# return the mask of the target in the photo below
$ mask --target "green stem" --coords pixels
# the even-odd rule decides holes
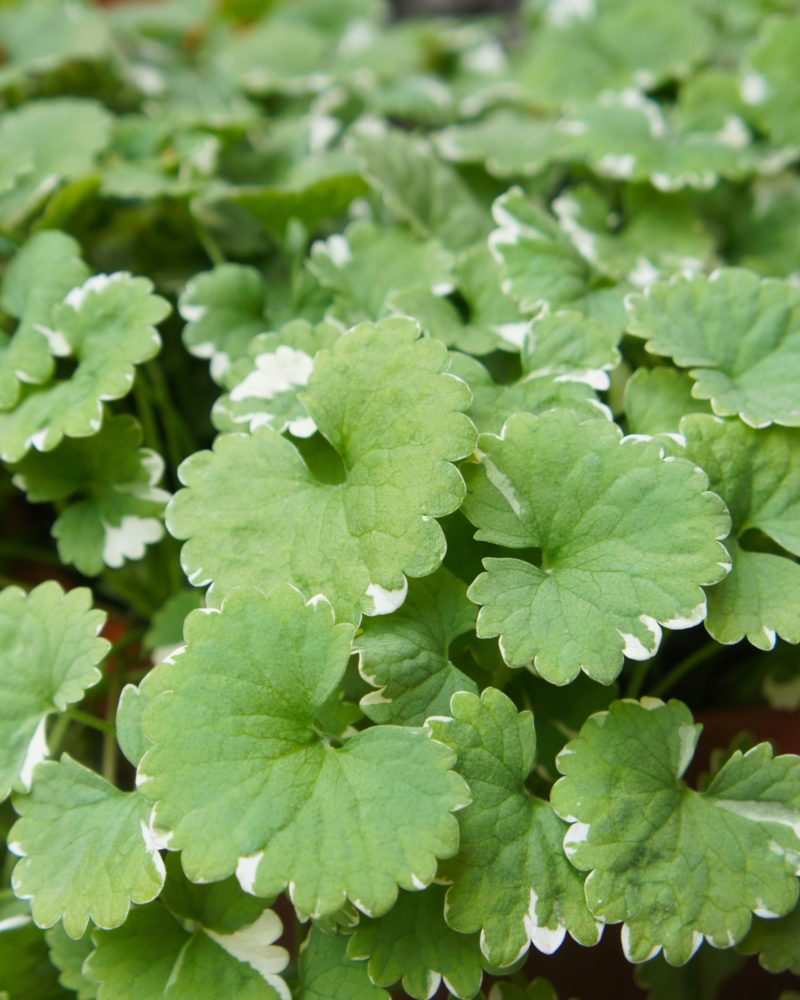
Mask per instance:
[[[116,730],[114,725],[106,721],[77,708],[70,708],[66,710],[65,716],[90,728],[95,729],[104,733],[114,735]]]
[[[673,667],[658,683],[654,685],[650,693],[655,697],[659,697],[672,689],[681,680],[695,668],[718,655],[723,651],[724,647],[711,640],[686,657]]]
[[[148,366],[147,372],[152,386],[152,394],[156,404],[163,429],[166,442],[166,455],[173,469],[177,469],[184,455],[181,439],[188,439],[188,432],[178,416],[161,369],[156,363]]]
[[[116,601],[132,609],[142,618],[149,619],[156,610],[149,601],[143,598],[133,589],[121,583],[117,580],[111,580],[105,575],[102,582],[107,590]]]
[[[102,754],[102,775],[112,784],[116,784],[118,755],[117,751],[116,728],[110,720],[116,716],[116,711],[120,693],[124,683],[125,673],[121,662],[118,662],[110,683],[107,696],[107,711],[106,728],[103,735]]]
[[[48,745],[51,757],[56,758],[60,751],[64,742],[69,726],[72,720],[69,715],[65,713],[59,716],[55,722],[48,737]]]
[[[212,264],[216,266],[225,262],[226,258],[215,238],[211,234],[208,230],[199,220],[195,219],[195,232],[198,240]]]
[[[141,372],[138,372],[134,383],[133,392],[137,411],[142,427],[145,444],[160,454],[163,454],[163,447],[161,437],[155,417],[155,413],[150,398],[149,388],[145,382]]]
[[[651,660],[644,660],[636,663],[632,671],[626,691],[626,697],[635,699],[638,698],[641,692],[645,678],[653,661]]]

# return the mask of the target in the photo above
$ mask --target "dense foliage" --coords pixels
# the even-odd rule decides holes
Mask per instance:
[[[615,924],[638,982],[655,997],[707,997],[752,954],[769,972],[800,971],[800,758],[731,728],[728,747],[698,747],[702,719],[731,705],[800,706],[800,27],[796,0],[527,0],[512,18],[392,20],[380,0],[171,0],[99,8],[74,0],[0,1],[0,573],[0,816],[7,839],[0,891],[0,994],[6,998],[379,1000],[391,996],[547,1000],[547,959],[569,936],[589,950]]]

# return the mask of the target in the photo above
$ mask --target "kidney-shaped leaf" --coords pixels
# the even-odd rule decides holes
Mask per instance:
[[[325,916],[338,910],[348,897],[365,912],[384,913],[395,901],[398,885],[411,890],[432,881],[438,858],[452,855],[458,847],[457,820],[450,814],[469,799],[463,782],[450,769],[453,754],[418,729],[378,726],[359,733],[336,748],[316,717],[342,678],[351,651],[352,625],[334,625],[330,606],[324,601],[306,603],[296,590],[284,586],[268,595],[245,589],[231,591],[220,612],[193,612],[186,624],[187,651],[155,669],[152,683],[159,692],[143,711],[144,734],[152,743],[140,763],[139,788],[156,802],[156,826],[171,833],[170,848],[183,849],[183,867],[192,880],[216,880],[236,872],[244,888],[263,897],[274,896],[288,886],[300,913]]]
[[[473,450],[475,430],[463,412],[471,402],[467,385],[447,373],[448,359],[444,345],[418,336],[418,326],[407,319],[391,319],[377,325],[363,324],[339,339],[329,352],[319,352],[302,402],[319,429],[338,454],[343,468],[340,482],[323,482],[313,473],[296,447],[269,427],[258,428],[251,436],[227,435],[218,439],[214,452],[199,452],[182,465],[180,475],[187,488],[176,495],[167,512],[170,533],[188,541],[183,550],[183,567],[194,586],[214,580],[213,596],[237,584],[268,589],[286,581],[295,584],[310,598],[321,592],[330,600],[339,619],[357,622],[361,614],[393,611],[405,598],[405,575],[415,577],[432,573],[441,561],[446,544],[436,518],[457,509],[465,492],[461,476],[451,463]]]
[[[583,424],[569,411],[554,410],[537,417],[520,413],[509,418],[500,437],[482,434],[479,444],[481,462],[467,469],[469,493],[463,510],[479,530],[475,538],[511,548],[541,549],[540,564],[517,558],[486,558],[486,571],[471,586],[469,596],[483,606],[478,618],[478,636],[499,637],[504,658],[513,667],[532,665],[543,678],[558,684],[570,683],[581,670],[607,684],[619,674],[624,656],[644,660],[655,654],[660,641],[660,624],[672,628],[688,628],[705,618],[706,602],[701,587],[718,582],[730,566],[727,553],[717,539],[727,536],[730,520],[720,499],[707,491],[707,480],[701,471],[684,460],[664,460],[656,443],[626,438],[613,423],[597,419]]]
[[[800,758],[788,755],[773,758],[769,744],[760,744],[747,753],[735,752],[701,794],[689,788],[681,779],[694,754],[699,732],[685,704],[648,699],[619,701],[586,721],[579,737],[560,753],[557,766],[564,776],[553,788],[552,801],[559,814],[573,823],[563,845],[574,865],[589,874],[585,894],[591,911],[606,923],[624,922],[622,943],[629,961],[644,962],[662,950],[671,965],[685,964],[705,938],[716,948],[732,947],[748,933],[753,915],[778,916],[788,913],[797,902],[800,835]]]

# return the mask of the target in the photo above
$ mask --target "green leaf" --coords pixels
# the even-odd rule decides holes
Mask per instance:
[[[443,981],[450,994],[460,998],[472,998],[479,992],[483,976],[481,956],[476,935],[459,934],[448,927],[444,918],[445,887],[433,885],[422,892],[402,893],[391,911],[377,920],[362,920],[350,939],[347,952],[352,959],[368,959],[367,968],[371,981],[380,986],[391,986],[401,980],[404,993],[420,1000],[432,998]]]
[[[346,953],[348,938],[342,935],[328,934],[313,926],[300,951],[299,964],[299,986],[295,995],[298,1000],[389,1000],[389,994],[384,990],[372,984],[368,977],[365,964],[348,959]]]
[[[454,283],[468,314],[464,316],[454,301],[420,288],[409,288],[391,295],[388,301],[390,308],[415,318],[427,333],[450,346],[469,353],[484,355],[496,350],[517,351],[528,332],[530,320],[520,312],[518,304],[502,291],[501,285],[502,277],[501,269],[484,244],[478,244],[457,256],[454,271]]]
[[[262,425],[268,425],[278,432],[288,430],[295,437],[309,437],[315,433],[317,427],[300,399],[313,369],[314,359],[320,350],[330,349],[342,331],[331,323],[321,323],[313,326],[302,319],[284,325],[279,333],[258,334],[250,343],[246,357],[234,362],[224,378],[231,391],[220,397],[212,408],[212,420],[220,431],[232,431],[246,428],[251,431]]]
[[[614,328],[573,311],[565,310],[545,314],[534,319],[522,346],[522,369],[532,378],[552,377],[556,382],[584,382],[598,390],[609,389],[609,373],[620,361],[617,345],[620,336]]]
[[[34,918],[39,927],[51,927],[61,919],[67,934],[76,939],[82,936],[90,920],[101,928],[113,928],[125,923],[132,903],[147,903],[160,893],[164,879],[164,866],[158,851],[158,842],[149,822],[151,807],[138,793],[120,792],[101,777],[65,754],[60,761],[41,764],[30,796],[15,798],[15,807],[20,816],[9,833],[9,848],[20,857],[12,876],[13,891],[21,898],[30,899]]]
[[[480,931],[481,950],[492,964],[503,967],[515,963],[532,944],[547,955],[559,948],[567,932],[584,946],[598,943],[601,929],[585,907],[582,877],[569,865],[560,847],[567,828],[545,801],[530,795],[524,784],[535,762],[536,737],[530,712],[517,713],[514,703],[499,691],[488,687],[479,697],[469,692],[458,692],[451,700],[452,718],[430,719],[427,724],[435,738],[451,747],[458,756],[458,769],[472,790],[473,802],[459,814],[461,841],[458,855],[445,866],[445,874],[452,884],[447,893],[445,912],[448,926],[466,935]]]
[[[768,972],[777,973],[788,971],[800,976],[800,906],[796,906],[790,914],[779,919],[755,919],[749,933],[739,945],[737,950],[746,955],[758,954],[760,963]]]
[[[32,446],[41,451],[52,451],[65,437],[89,437],[100,429],[103,416],[103,401],[119,399],[128,393],[134,380],[135,365],[143,363],[159,352],[161,341],[155,327],[171,311],[168,302],[152,293],[152,283],[147,279],[119,272],[111,275],[95,275],[70,291],[62,304],[53,309],[52,318],[59,355],[74,358],[76,366],[70,376],[39,387],[31,387],[13,411],[0,414],[0,457],[9,462],[19,461]]]
[[[63,181],[76,180],[92,172],[97,157],[109,142],[112,117],[97,101],[67,97],[57,97],[35,101],[4,113],[0,123],[0,228],[13,229],[35,211]],[[64,142],[65,134],[70,136],[70,142]]]
[[[441,295],[449,293],[453,288],[452,257],[436,240],[421,240],[402,227],[380,228],[370,221],[357,221],[344,232],[312,245],[308,266],[322,284],[335,292],[333,315],[348,327],[362,320],[378,320],[387,313],[387,300],[391,293],[411,288]]]
[[[61,924],[57,924],[47,930],[45,934],[51,962],[60,970],[59,982],[67,989],[71,990],[78,1000],[93,1000],[97,995],[97,987],[87,980],[82,971],[83,963],[94,948],[89,932],[75,941],[69,937]]]
[[[517,299],[523,312],[536,313],[546,306],[553,310],[569,306],[587,293],[592,276],[591,266],[554,219],[528,199],[520,188],[512,188],[494,202],[492,212],[498,226],[490,236],[490,248],[506,274],[502,290]]]
[[[333,605],[339,619],[357,622],[362,613],[385,613],[399,606],[405,595],[405,576],[422,577],[436,570],[444,553],[444,537],[435,519],[457,509],[465,492],[460,475],[450,463],[470,453],[474,446],[474,429],[463,413],[470,401],[465,383],[447,374],[446,348],[434,340],[419,339],[416,324],[404,319],[389,319],[375,326],[365,323],[338,340],[330,351],[318,354],[302,403],[341,461],[340,482],[320,482],[293,444],[265,426],[248,436],[224,435],[217,440],[214,452],[199,452],[181,466],[181,479],[187,486],[169,504],[167,522],[173,536],[190,540],[183,548],[183,566],[194,586],[214,580],[213,600],[234,585],[253,585],[266,590],[283,582],[293,582],[310,598],[321,592]]]
[[[67,61],[88,61],[104,57],[110,49],[111,36],[107,25],[98,13],[80,4],[66,5],[56,0],[28,0],[26,4],[6,5],[0,10],[0,35],[3,39],[3,47],[14,67],[32,69],[52,68]]]
[[[218,383],[223,379],[233,361],[246,356],[248,347],[255,336],[268,328],[265,318],[266,294],[264,279],[254,267],[226,263],[194,276],[184,287],[179,300],[179,311],[186,324],[183,333],[183,341],[188,351],[196,357],[211,359],[211,375]]]
[[[27,903],[13,898],[0,901],[0,982],[3,988],[0,993],[3,1000],[53,1000],[71,995],[59,988],[56,968],[50,963],[44,937],[33,923]],[[9,895],[6,889],[4,896]]]
[[[271,944],[281,934],[281,922],[273,911],[266,910],[252,923],[236,930],[219,932],[198,921],[173,912],[159,901],[147,907],[134,910],[121,928],[95,932],[96,949],[84,965],[87,977],[98,984],[97,1000],[194,1000],[205,993],[211,983],[217,995],[245,1000],[291,1000],[288,988],[278,974],[286,964],[285,950]]]
[[[710,405],[704,400],[698,400],[692,396],[693,382],[687,374],[669,367],[658,367],[653,369],[641,368],[636,370],[625,386],[624,407],[628,428],[631,433],[651,436],[663,434],[678,436],[680,420],[685,414],[710,412]]]
[[[183,623],[189,613],[202,605],[202,594],[195,590],[185,589],[174,594],[151,616],[150,625],[143,639],[144,648],[150,653],[153,663],[161,662],[174,652],[183,641]]]
[[[670,118],[661,106],[635,90],[626,90],[619,93],[604,93],[596,102],[577,105],[560,121],[560,130],[573,135],[572,160],[586,162],[598,176],[620,181],[648,182],[660,192],[673,192],[688,188],[705,190],[713,187],[719,178],[740,179],[754,172],[760,165],[760,152],[752,145],[750,132],[738,116],[730,115],[723,127],[716,131],[684,130]]]
[[[243,887],[260,896],[273,897],[287,886],[301,915],[333,915],[349,897],[364,912],[379,914],[393,906],[398,885],[410,889],[430,882],[436,871],[436,858],[452,855],[457,847],[457,823],[450,813],[467,801],[465,785],[449,769],[453,756],[419,729],[384,727],[366,729],[336,749],[316,724],[316,714],[341,682],[351,650],[353,626],[334,624],[330,606],[324,601],[305,603],[297,591],[285,586],[267,596],[258,591],[232,590],[219,613],[192,613],[186,623],[187,651],[151,674],[159,692],[144,711],[144,734],[153,744],[140,763],[139,782],[142,791],[156,802],[155,824],[172,834],[169,847],[182,850],[183,869],[194,880],[215,880],[236,872]]]
[[[0,592],[0,679],[3,685],[0,700],[0,800],[5,799],[13,789],[23,791],[30,789],[36,765],[47,756],[46,720],[49,714],[66,710],[69,705],[82,700],[85,690],[98,682],[102,676],[97,666],[109,649],[109,642],[97,636],[106,621],[105,613],[91,608],[92,593],[86,588],[77,588],[65,594],[57,582],[49,581],[38,586],[27,595],[18,587],[9,587]]]
[[[141,448],[141,428],[131,416],[123,415],[107,419],[99,431],[89,438],[65,439],[51,452],[31,452],[14,467],[14,484],[25,491],[30,502],[56,501],[62,508],[52,530],[63,562],[73,564],[85,575],[96,575],[106,566],[118,568],[127,560],[141,560],[148,545],[158,542],[164,534],[162,516],[169,494],[157,486],[163,475],[164,462],[153,450]]]
[[[759,649],[772,649],[777,635],[792,643],[800,642],[800,620],[796,612],[800,598],[800,567],[796,560],[772,552],[750,551],[744,547],[748,531],[756,529],[771,538],[781,550],[800,556],[800,431],[774,426],[758,432],[737,421],[697,415],[686,418],[680,425],[687,442],[687,456],[708,474],[711,488],[723,498],[732,515],[732,540],[727,544],[733,565],[730,575],[709,593],[708,631],[719,643],[735,643],[745,637]]]
[[[652,89],[670,80],[685,77],[692,66],[706,58],[713,39],[710,24],[702,9],[692,0],[681,0],[668,6],[653,7],[648,0],[629,0],[623,4],[601,0],[590,5],[542,4],[544,11],[543,24],[529,34],[527,48],[523,49],[517,70],[528,99],[536,105],[557,107],[568,101],[591,98],[604,91],[619,91],[627,87]]]
[[[452,162],[470,164],[481,163],[489,174],[500,179],[532,176],[540,173],[554,161],[563,161],[569,158],[572,147],[571,137],[559,129],[558,123],[550,119],[538,119],[515,109],[501,108],[490,112],[482,120],[452,125],[434,136],[436,147],[441,156]]]
[[[514,558],[486,558],[485,571],[472,585],[468,596],[482,606],[476,631],[481,638],[499,636],[503,657],[511,667],[530,666],[550,683],[567,684],[582,671],[608,685],[620,672],[624,658],[647,659],[658,651],[662,625],[672,629],[692,627],[705,617],[706,601],[701,587],[718,582],[729,568],[728,555],[718,540],[728,533],[729,517],[719,498],[706,491],[707,481],[702,472],[684,460],[664,460],[656,443],[623,438],[617,426],[599,419],[583,423],[572,413],[558,409],[542,415],[516,414],[509,418],[500,437],[482,435],[479,441],[480,464],[466,467],[469,493],[463,509],[478,530],[475,538],[511,548],[541,550],[541,564]]]
[[[800,44],[800,26],[794,16],[764,19],[761,23],[758,37],[745,57],[745,72],[742,80],[741,93],[749,111],[759,126],[765,130],[774,142],[795,147],[800,143],[800,127],[797,123],[800,116],[800,83],[798,79],[795,55]]]
[[[459,690],[477,691],[476,684],[450,661],[449,652],[452,641],[475,628],[476,608],[467,600],[466,585],[442,567],[431,576],[411,582],[406,600],[398,610],[388,616],[366,620],[356,645],[361,676],[377,690],[361,698],[361,708],[373,722],[420,726],[430,715],[447,713],[452,693]]]
[[[0,334],[0,409],[10,409],[19,399],[20,382],[38,384],[50,379],[54,368],[50,340],[54,335],[50,328],[52,308],[60,303],[72,288],[83,283],[88,276],[88,269],[80,257],[80,247],[70,236],[53,230],[46,230],[32,236],[22,247],[9,264],[3,284],[0,305],[5,312],[20,322],[10,339]]]
[[[515,382],[504,384],[496,383],[487,369],[477,359],[461,354],[453,353],[450,368],[451,372],[464,380],[472,392],[472,404],[467,412],[480,432],[499,434],[505,421],[513,414],[521,412],[539,414],[557,407],[567,408],[585,419],[608,415],[606,408],[600,402],[591,386],[584,381],[560,380],[556,374],[527,375]]]
[[[353,146],[367,180],[382,197],[388,208],[424,238],[436,237],[453,250],[463,249],[485,237],[489,228],[490,219],[471,191],[450,166],[440,160],[424,139],[396,129],[389,129],[375,135],[363,130],[353,137]]]
[[[630,298],[628,332],[645,340],[649,352],[671,357],[679,367],[687,368],[695,383],[692,393],[696,398],[709,400],[715,413],[722,416],[737,415],[752,427],[765,427],[772,423],[800,427],[800,408],[797,401],[797,384],[800,377],[800,291],[787,282],[761,278],[743,269],[726,268],[709,277],[694,276],[651,285],[644,294]]]
[[[142,731],[142,714],[148,702],[147,694],[140,688],[132,684],[126,684],[121,692],[116,711],[115,723],[117,741],[125,757],[136,768],[149,744]]]
[[[701,794],[687,787],[681,779],[693,756],[700,729],[683,703],[646,698],[640,702],[620,701],[586,721],[579,739],[569,744],[557,760],[563,777],[553,788],[552,803],[559,814],[573,822],[564,844],[571,861],[580,871],[591,871],[586,883],[586,900],[595,916],[607,923],[623,922],[623,948],[629,961],[645,962],[662,950],[670,965],[686,964],[705,938],[717,949],[734,946],[747,934],[754,914],[780,916],[789,912],[797,902],[800,807],[800,758],[789,755],[773,758],[769,744],[761,744],[744,755],[736,751]]]

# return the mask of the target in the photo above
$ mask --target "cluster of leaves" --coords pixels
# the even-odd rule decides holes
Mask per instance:
[[[546,1000],[554,989],[525,970],[527,952],[598,944],[605,925],[621,925],[623,951],[651,996],[707,996],[752,953],[769,972],[800,971],[800,759],[743,735],[698,778],[688,779],[701,728],[694,713],[742,701],[800,708],[800,68],[800,17],[794,0],[526,0],[513,20],[393,20],[380,0],[168,0],[102,8],[77,0],[6,0],[0,4],[0,499],[0,815],[7,841],[0,890],[0,996],[15,998],[371,1000],[392,996]]]

